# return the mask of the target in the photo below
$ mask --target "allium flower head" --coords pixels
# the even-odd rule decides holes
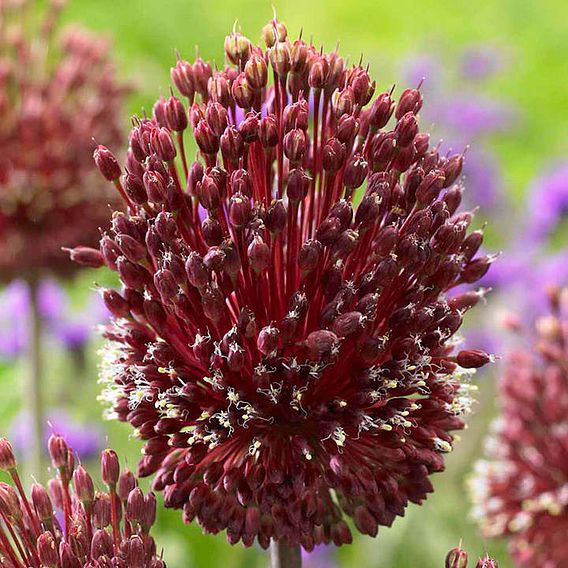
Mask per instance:
[[[101,474],[108,491],[95,491],[93,479],[81,465],[76,467],[73,452],[62,437],[54,435],[49,439],[48,446],[53,465],[58,474],[48,482],[47,487],[34,482],[28,496],[24,491],[17,469],[12,445],[5,439],[0,439],[0,469],[9,473],[13,484],[0,482],[0,515],[3,521],[0,527],[0,566],[10,568],[165,568],[165,564],[156,554],[156,545],[148,532],[155,521],[156,501],[152,492],[146,495],[138,488],[135,476],[126,470],[120,473],[117,454],[107,449],[101,453]]]
[[[488,444],[488,460],[479,463],[471,485],[476,507],[474,512],[486,537],[509,536],[511,552],[520,566],[538,566],[544,568],[560,568],[568,564],[568,547],[566,543],[566,532],[568,528],[568,461],[566,457],[568,398],[568,353],[566,341],[568,326],[568,289],[552,292],[552,313],[537,320],[535,336],[528,337],[527,350],[518,350],[510,356],[507,368],[501,380],[501,414],[495,426],[495,434]]]
[[[3,279],[45,270],[57,273],[67,272],[73,268],[60,250],[62,246],[89,242],[96,243],[99,237],[98,228],[108,217],[108,204],[113,195],[94,172],[91,159],[94,137],[113,145],[119,143],[121,108],[126,91],[117,81],[106,43],[82,30],[70,29],[59,35],[56,31],[58,15],[63,4],[62,0],[51,0],[43,15],[36,0],[21,1],[0,0],[0,186],[0,271]]]
[[[217,72],[199,58],[192,64],[179,58],[172,72],[173,82],[190,108],[174,95],[156,102],[153,117],[135,121],[121,189],[129,206],[128,214],[115,214],[111,230],[101,239],[100,256],[121,277],[124,291],[106,290],[104,299],[116,318],[106,331],[109,344],[104,356],[103,377],[115,416],[132,424],[146,444],[139,474],[156,474],[154,488],[164,491],[166,505],[183,509],[187,522],[195,518],[207,532],[226,530],[230,541],[300,543],[308,550],[320,542],[342,544],[352,540],[345,517],[352,517],[359,531],[372,535],[403,513],[409,501],[420,503],[432,489],[428,476],[444,468],[443,454],[453,449],[451,431],[462,427],[469,400],[462,377],[490,358],[477,350],[452,354],[453,337],[466,310],[476,304],[481,294],[472,291],[448,301],[444,292],[462,283],[473,283],[486,272],[493,258],[475,256],[482,239],[481,232],[466,233],[473,215],[458,212],[462,155],[440,156],[418,129],[417,114],[422,106],[421,91],[407,88],[395,103],[390,89],[374,97],[375,83],[362,65],[348,68],[337,52],[325,53],[301,40],[288,40],[285,26],[275,20],[263,29],[266,51],[235,32],[224,41],[228,67]],[[184,135],[191,129],[201,153],[195,162],[186,166]],[[120,171],[116,159],[103,147],[96,154],[101,171]]]

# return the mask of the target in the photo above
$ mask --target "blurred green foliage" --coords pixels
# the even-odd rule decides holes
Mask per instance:
[[[504,51],[513,63],[505,72],[491,80],[489,88],[495,96],[518,105],[521,119],[513,135],[502,134],[491,141],[504,164],[506,189],[519,200],[529,180],[547,163],[567,155],[568,89],[568,8],[564,0],[494,0],[490,1],[400,0],[393,2],[369,0],[340,1],[336,0],[292,0],[275,2],[279,19],[285,21],[292,38],[300,32],[329,48],[340,40],[342,55],[358,61],[362,53],[382,89],[396,82],[400,62],[410,54],[437,51],[451,57],[470,44],[488,43]],[[271,3],[248,0],[71,0],[65,21],[80,22],[113,38],[118,65],[137,90],[131,99],[129,112],[150,109],[158,93],[169,89],[169,71],[176,48],[190,59],[197,44],[203,57],[216,59],[220,67],[223,63],[223,39],[237,21],[244,34],[256,40],[264,23],[272,16]],[[468,431],[463,433],[463,441],[448,461],[448,471],[436,477],[436,492],[423,507],[409,507],[406,518],[397,521],[392,529],[381,529],[378,539],[358,538],[355,545],[339,551],[340,565],[367,568],[441,567],[447,550],[457,544],[461,537],[472,556],[488,551],[498,558],[502,568],[512,566],[503,544],[482,541],[468,517],[470,505],[463,483],[480,451],[493,405],[494,377],[487,374],[480,380],[480,399]],[[160,511],[156,537],[170,568],[222,566],[228,568],[265,567],[268,559],[254,551],[245,551],[241,546],[229,547],[222,536],[201,536],[198,526],[183,527],[179,511]],[[78,419],[99,419],[101,410],[94,401],[98,390],[96,382],[96,348],[91,350],[87,377],[76,377],[70,362],[61,355],[49,357],[49,388],[52,404],[58,401],[62,389],[69,389],[68,405]],[[0,366],[0,432],[4,434],[18,409],[23,365]],[[118,424],[107,424],[109,442],[134,466],[141,446],[129,437],[131,428]],[[103,281],[107,276],[88,272],[71,285],[78,302],[94,280]]]

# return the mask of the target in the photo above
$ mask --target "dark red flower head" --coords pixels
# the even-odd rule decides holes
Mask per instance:
[[[126,470],[119,476],[118,489],[112,484],[107,485],[107,491],[95,491],[92,478],[82,465],[75,467],[73,452],[61,436],[51,436],[48,447],[57,475],[48,481],[47,488],[35,482],[28,494],[24,491],[9,442],[0,438],[0,445],[11,457],[7,468],[5,462],[0,462],[0,469],[9,472],[12,483],[0,482],[0,567],[10,568],[165,568],[165,564],[156,553],[156,545],[149,531],[155,520],[156,501],[152,492],[146,495],[139,489],[133,474]],[[101,460],[104,472],[105,455],[113,450],[104,450]]]
[[[519,566],[557,568],[568,565],[568,544],[565,537],[568,526],[568,422],[568,288],[551,292],[551,313],[536,320],[536,334],[528,334],[526,349],[512,352],[500,384],[501,412],[495,426],[494,436],[489,440],[487,461],[480,462],[471,484],[476,507],[474,512],[486,537],[508,536],[512,554]]]
[[[463,428],[462,416],[469,403],[464,375],[489,360],[485,353],[468,351],[453,355],[453,336],[480,295],[471,291],[448,300],[446,292],[463,283],[473,283],[485,273],[492,258],[475,256],[482,240],[480,232],[467,233],[473,214],[456,212],[462,189],[457,180],[462,157],[440,156],[418,129],[416,113],[423,102],[418,90],[405,91],[397,104],[388,91],[374,98],[375,84],[364,67],[347,68],[337,52],[323,53],[300,40],[289,42],[282,23],[274,21],[263,30],[269,49],[254,46],[242,36],[230,36],[225,43],[230,66],[215,72],[204,61],[177,61],[172,80],[187,101],[188,122],[179,121],[184,105],[175,95],[156,104],[153,117],[138,120],[131,133],[123,183],[130,212],[116,215],[99,248],[108,266],[119,273],[124,291],[105,291],[107,305],[116,318],[106,331],[109,345],[103,370],[114,415],[132,424],[146,444],[139,471],[143,475],[156,474],[154,488],[164,491],[166,505],[183,509],[186,522],[196,518],[207,532],[226,530],[230,541],[301,543],[308,550],[321,541],[342,544],[352,540],[346,520],[350,516],[359,531],[372,535],[403,513],[409,501],[420,503],[432,489],[428,476],[444,468],[443,454],[452,449],[452,430]],[[186,124],[190,124],[201,154],[193,164],[186,164]],[[402,106],[406,111],[389,127],[389,119]]]
[[[69,29],[59,35],[57,31],[57,20],[63,1],[51,0],[43,15],[37,3],[0,0],[1,19],[0,44],[0,279],[5,280],[17,276],[30,277],[32,273],[49,271],[58,274],[66,274],[75,270],[60,248],[65,245],[95,244],[100,236],[98,227],[107,223],[109,202],[118,203],[112,190],[101,180],[92,164],[93,138],[114,146],[122,142],[121,111],[127,89],[117,80],[106,42],[80,29]]]

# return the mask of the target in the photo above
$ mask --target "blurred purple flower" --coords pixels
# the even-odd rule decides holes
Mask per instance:
[[[561,221],[568,216],[568,163],[563,163],[558,167],[537,178],[529,190],[526,215],[527,219],[527,227],[525,235],[525,239],[530,242],[542,242],[550,237],[558,227]]]
[[[332,568],[338,565],[335,556],[335,549],[331,546],[322,545],[315,548],[312,552],[308,553],[302,550],[303,568]]]
[[[81,424],[75,421],[63,410],[49,411],[44,431],[44,448],[47,448],[47,440],[52,433],[56,433],[65,437],[80,459],[85,460],[97,457],[104,444],[104,439],[102,431],[97,425],[90,423]],[[15,447],[25,449],[30,447],[32,422],[24,412],[17,416],[12,425],[10,437]]]
[[[479,44],[481,45],[473,45],[468,48],[461,54],[460,61],[460,70],[464,78],[477,81],[484,80],[494,75],[502,69],[505,63],[502,51],[493,46]]]
[[[39,291],[39,308],[45,323],[45,332],[49,339],[53,339],[66,348],[72,350],[84,346],[91,336],[93,327],[98,323],[105,320],[108,315],[103,303],[98,294],[94,294],[89,298],[85,307],[79,311],[73,309],[71,302],[64,289],[52,280],[46,280],[41,283]],[[0,292],[0,358],[11,359],[18,357],[26,349],[29,333],[29,289],[23,281],[13,281]]]

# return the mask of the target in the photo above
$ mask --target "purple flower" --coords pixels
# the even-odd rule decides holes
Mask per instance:
[[[529,190],[529,195],[527,205],[527,227],[525,237],[528,241],[542,242],[550,237],[563,219],[568,215],[568,163],[563,163],[554,169],[537,178]]]
[[[494,46],[486,45],[475,45],[469,47],[461,54],[460,61],[460,71],[464,78],[477,81],[484,80],[494,75],[503,68],[505,62],[502,52]]]
[[[311,552],[302,551],[303,568],[332,568],[337,565],[335,554],[335,549],[332,547],[328,547],[322,545],[318,546]]]
[[[52,433],[55,432],[65,437],[78,456],[83,460],[94,458],[104,445],[103,432],[98,426],[90,423],[79,423],[73,420],[65,411],[59,409],[49,412],[44,431],[44,438],[45,444]],[[24,412],[17,416],[12,425],[11,437],[16,447],[23,448],[23,451],[30,446],[29,441],[32,437],[31,422]]]

